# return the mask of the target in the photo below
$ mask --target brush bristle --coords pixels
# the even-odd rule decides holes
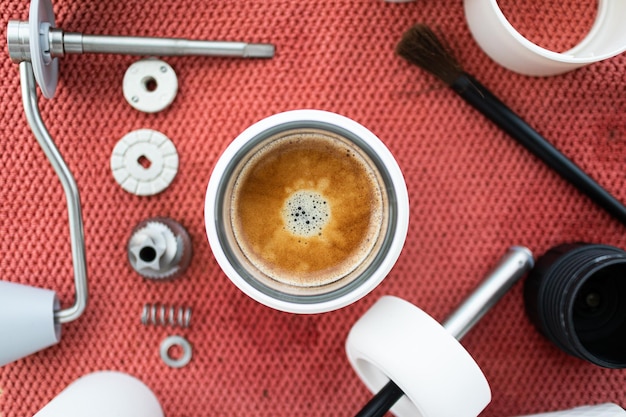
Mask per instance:
[[[439,78],[450,86],[463,72],[460,66],[448,48],[428,26],[424,24],[417,24],[406,31],[396,48],[396,53],[411,63],[420,67]]]

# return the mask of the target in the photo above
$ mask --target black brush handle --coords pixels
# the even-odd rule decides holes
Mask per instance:
[[[354,416],[356,417],[382,417],[404,394],[402,390],[391,379],[375,396],[371,398],[369,402]]]
[[[485,87],[470,75],[464,73],[449,86],[461,97],[527,149],[593,201],[617,219],[626,226],[626,207],[573,162],[564,155],[495,96]]]

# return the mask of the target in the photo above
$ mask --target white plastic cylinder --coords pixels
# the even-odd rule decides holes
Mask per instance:
[[[99,371],[82,377],[72,383],[34,416],[35,417],[122,417],[163,417],[163,412],[158,400],[151,390],[140,380],[124,373],[113,371]]]
[[[524,417],[622,417],[626,416],[626,411],[621,407],[612,403],[606,403],[602,404],[582,406],[567,410],[554,412],[529,415]]]
[[[575,47],[563,53],[554,52],[538,46],[521,35],[508,21],[497,4],[497,0],[464,0],[466,18],[471,32],[479,46],[495,61],[506,68],[525,75],[544,76],[560,74],[596,62],[613,57],[626,51],[626,26],[623,21],[626,16],[626,2],[619,0],[598,0],[598,8],[595,22],[586,37]]]
[[[61,337],[61,326],[54,319],[54,311],[59,308],[59,303],[54,291],[0,280],[0,308],[2,312],[0,319],[0,367],[4,365],[58,343]]]
[[[476,417],[491,401],[491,392],[486,378],[471,356],[452,335],[431,317],[413,304],[393,296],[383,296],[354,324],[345,342],[348,359],[358,375],[373,393],[377,392],[391,379],[406,394],[390,409],[397,417]]]

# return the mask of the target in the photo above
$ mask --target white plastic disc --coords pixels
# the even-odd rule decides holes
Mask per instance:
[[[172,67],[165,62],[157,59],[143,59],[132,64],[126,71],[123,81],[123,93],[125,98],[131,106],[138,110],[148,113],[154,113],[162,110],[169,106],[173,101],[177,93],[178,87],[177,77]]]
[[[146,196],[158,194],[169,186],[177,174],[179,161],[176,149],[172,141],[163,134],[157,131],[149,129],[140,129],[131,132],[124,136],[114,147],[111,158],[111,167],[114,178],[121,185],[123,189],[135,195]]]
[[[59,64],[57,58],[51,58],[49,54],[48,38],[49,28],[55,25],[55,20],[52,5],[50,0],[31,0],[29,15],[29,42],[31,61],[35,78],[44,96],[49,99],[53,97],[56,90],[58,79]]]
[[[431,317],[420,309],[408,302],[394,296],[383,296],[353,326],[345,343],[348,359],[358,375],[372,392],[376,394],[390,379],[406,393],[390,410],[399,417],[475,417],[490,403],[491,393],[487,380],[476,363],[459,342]]]

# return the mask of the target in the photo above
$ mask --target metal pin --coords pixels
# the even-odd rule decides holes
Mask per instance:
[[[49,41],[51,46],[51,57],[61,56],[71,53],[91,53],[114,54],[142,55],[177,56],[189,55],[255,58],[270,58],[274,56],[274,46],[270,44],[262,44],[227,41],[213,41],[170,38],[136,37],[128,36],[94,35],[75,33],[64,33],[61,28],[50,29]],[[61,36],[57,36],[54,32],[61,32]],[[55,48],[55,42],[59,47]],[[57,51],[56,55],[53,51]]]
[[[94,35],[70,32],[65,32],[61,29],[41,26],[42,34],[47,44],[44,53],[51,58],[61,57],[67,54],[97,53],[106,54],[175,56],[190,55],[253,58],[270,58],[274,56],[275,48],[272,44],[248,43],[244,42],[224,41],[192,40],[188,39],[102,35]],[[11,59],[17,63],[30,57],[29,42],[28,29],[30,24],[25,21],[9,21],[7,35]]]

